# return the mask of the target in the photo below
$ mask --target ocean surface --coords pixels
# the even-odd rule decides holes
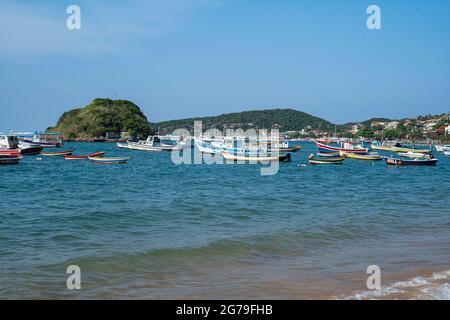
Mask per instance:
[[[75,154],[103,151],[112,156],[132,155],[127,165],[96,165],[87,160],[75,161],[39,156],[26,157],[18,166],[0,166],[0,299],[119,299],[182,299],[187,298],[234,299],[373,299],[450,299],[450,158],[437,153],[439,161],[436,167],[389,167],[383,162],[367,162],[347,159],[342,165],[304,166],[307,156],[316,149],[312,143],[300,143],[304,150],[293,154],[293,162],[280,164],[279,174],[271,176],[260,176],[260,165],[174,165],[170,153],[150,153],[118,149],[113,143],[66,143],[65,148],[75,148]],[[81,290],[67,290],[66,267],[77,264],[81,270]],[[366,268],[375,264],[381,268],[381,290],[368,290]]]

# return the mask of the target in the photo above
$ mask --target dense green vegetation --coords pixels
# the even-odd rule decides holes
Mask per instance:
[[[88,139],[105,137],[107,132],[125,132],[129,135],[135,135],[141,137],[148,135],[152,133],[152,128],[145,115],[141,112],[140,108],[130,101],[125,100],[95,99],[92,103],[83,108],[74,109],[66,112],[59,118],[57,125],[53,128],[49,128],[50,131],[55,131],[63,133],[63,139]]]
[[[241,128],[245,130],[249,128],[264,129],[278,128],[280,131],[301,130],[309,126],[314,129],[322,128],[322,131],[335,126],[326,120],[292,109],[272,109],[270,110],[257,110],[224,114],[216,116],[192,118],[178,120],[166,121],[152,124],[155,129],[159,129],[161,133],[169,133],[176,129],[183,128],[192,131],[193,129],[194,121],[202,121],[203,126],[203,130],[214,128],[221,130],[229,128]]]

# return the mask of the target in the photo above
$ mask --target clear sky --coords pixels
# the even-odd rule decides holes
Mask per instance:
[[[320,1],[212,0],[180,0],[122,1],[114,0],[28,1],[0,0],[0,130],[29,130],[42,129],[55,124],[61,113],[71,108],[84,106],[97,97],[129,99],[139,105],[151,121],[217,114],[254,109],[289,107],[304,111],[338,123],[363,120],[373,117],[407,117],[421,114],[450,112],[450,1],[416,0],[340,0]],[[81,9],[81,30],[66,29],[66,7],[76,3]],[[380,5],[382,30],[368,30],[366,26],[367,8],[371,4]]]

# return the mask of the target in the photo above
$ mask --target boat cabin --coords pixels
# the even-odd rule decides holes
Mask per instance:
[[[19,141],[16,135],[0,135],[0,149],[18,149]]]

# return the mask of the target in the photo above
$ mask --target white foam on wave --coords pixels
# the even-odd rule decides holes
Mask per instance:
[[[450,283],[446,283],[439,286],[427,288],[422,289],[421,291],[424,296],[425,294],[424,298],[429,297],[432,299],[441,300],[450,300]]]
[[[410,280],[397,282],[389,286],[382,287],[381,290],[370,290],[359,292],[353,295],[344,297],[335,297],[339,299],[347,299],[351,300],[354,299],[358,300],[369,299],[389,298],[396,299],[396,294],[402,294],[401,298],[405,297],[409,297],[409,299],[427,299],[446,300],[450,300],[450,283],[445,281],[450,278],[450,270],[446,271],[433,273],[431,277],[424,277],[420,276]]]

